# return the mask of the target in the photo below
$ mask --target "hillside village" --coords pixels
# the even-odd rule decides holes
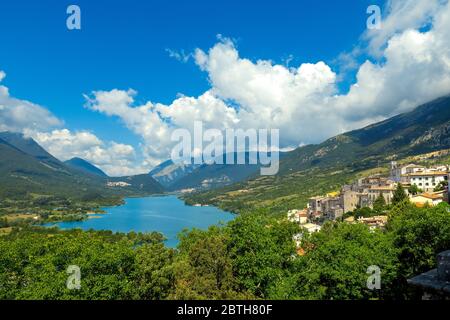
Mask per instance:
[[[307,207],[301,210],[297,209],[289,210],[286,217],[291,221],[297,223],[309,233],[318,232],[325,221],[343,220],[350,223],[363,223],[373,228],[384,228],[389,218],[385,215],[377,215],[366,217],[351,215],[356,209],[367,208],[373,209],[377,199],[382,198],[381,202],[387,205],[392,204],[395,192],[400,183],[411,203],[415,204],[417,207],[434,206],[444,201],[448,203],[448,182],[450,171],[450,165],[437,165],[428,167],[412,164],[402,165],[392,162],[389,177],[378,174],[358,179],[351,184],[344,185],[339,192],[333,192],[323,196],[316,196],[309,199]],[[298,234],[293,238],[298,243],[301,239],[302,235]]]

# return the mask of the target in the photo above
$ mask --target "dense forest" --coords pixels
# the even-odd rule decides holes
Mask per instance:
[[[320,232],[304,237],[301,250],[296,249],[292,236],[300,231],[297,225],[275,217],[263,209],[250,212],[244,212],[226,225],[212,227],[207,230],[186,230],[179,235],[180,241],[177,249],[166,248],[162,235],[157,233],[143,234],[130,233],[126,234],[93,231],[85,232],[79,230],[65,231],[26,226],[16,227],[7,235],[0,237],[0,299],[229,299],[413,299],[419,297],[406,283],[406,279],[435,267],[435,256],[439,252],[450,248],[450,208],[446,203],[432,208],[417,208],[406,202],[399,203],[389,210],[389,222],[386,230],[370,230],[366,225],[341,222],[327,222]],[[381,269],[381,290],[367,289],[367,268],[374,265]],[[79,266],[81,273],[81,289],[69,290],[66,285],[68,278],[67,268],[71,265]]]

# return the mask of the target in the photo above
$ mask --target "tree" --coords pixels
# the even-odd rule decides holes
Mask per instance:
[[[108,232],[59,231],[55,229],[34,229],[13,232],[8,236],[0,237],[0,299],[67,300],[71,299],[94,300],[153,299],[162,299],[168,296],[169,292],[173,289],[171,268],[173,251],[164,247],[160,237],[156,237],[142,246],[125,234],[115,234]],[[66,285],[68,277],[67,270],[70,265],[78,266],[81,271],[81,290],[69,290]]]
[[[393,243],[399,250],[399,256],[401,281],[406,287],[406,279],[427,271],[435,267],[436,263],[436,255],[440,252],[450,249],[450,207],[447,203],[442,203],[437,206],[429,208],[418,208],[411,204],[403,206],[402,212],[392,215],[388,227],[389,232],[393,237]]]
[[[135,266],[132,275],[135,290],[133,298],[143,300],[159,300],[167,298],[174,286],[174,272],[173,268],[174,250],[166,248],[162,242],[142,245],[136,251]]]
[[[176,280],[174,293],[169,297],[173,299],[235,299],[248,298],[249,296],[237,290],[237,280],[233,274],[233,267],[229,247],[229,235],[227,229],[214,226],[205,231],[196,229],[183,232],[180,236],[179,253],[174,267]]]
[[[298,225],[283,220],[281,221],[270,215],[264,210],[260,211],[242,214],[230,223],[230,240],[231,256],[233,260],[233,269],[242,291],[248,291],[259,298],[268,299],[285,299],[289,297],[289,292],[282,288],[289,277],[293,264],[292,256],[296,256],[295,244],[292,239],[294,234],[300,232]]]
[[[436,192],[441,191],[446,189],[447,186],[448,188],[448,181],[442,181],[434,188],[434,192]]]
[[[354,210],[352,215],[357,219],[361,217],[365,218],[370,217],[374,215],[373,213],[374,211],[369,207],[361,207],[363,208],[358,208]]]
[[[396,265],[397,253],[396,249],[392,244],[392,240],[384,233],[378,230],[371,231],[368,226],[361,224],[335,223],[329,223],[324,225],[321,231],[312,235],[308,240],[303,242],[303,247],[305,251],[305,255],[297,259],[296,299],[338,299],[336,300],[386,298],[391,296],[392,281],[396,279],[397,273]],[[370,266],[377,266],[381,272],[381,290],[370,290],[367,285],[369,276],[368,271]]]
[[[409,199],[401,183],[398,183],[395,191],[393,196],[392,203],[395,205],[399,203],[401,203]]]
[[[380,214],[385,210],[386,206],[386,202],[384,196],[380,193],[376,200],[374,201],[373,208],[374,212],[375,212],[378,214]]]
[[[416,184],[412,184],[408,189],[408,192],[413,195],[417,195],[417,194],[422,192],[422,191]]]

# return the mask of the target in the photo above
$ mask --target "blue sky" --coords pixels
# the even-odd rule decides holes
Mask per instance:
[[[106,117],[83,108],[84,100],[82,94],[96,90],[125,89],[132,88],[139,91],[139,99],[169,103],[176,98],[177,93],[196,96],[205,91],[208,86],[207,76],[192,62],[184,64],[170,57],[166,49],[191,52],[196,48],[208,49],[215,43],[217,34],[235,39],[242,55],[254,60],[267,59],[282,64],[292,55],[294,59],[291,64],[307,61],[326,61],[330,63],[342,52],[352,47],[365,28],[367,16],[365,12],[370,0],[338,1],[241,1],[237,0],[219,1],[149,1],[135,0],[119,1],[115,0],[103,1],[32,1],[16,0],[12,1],[2,1],[0,13],[0,33],[4,50],[0,50],[0,69],[8,73],[5,82],[14,96],[32,101],[48,108],[58,117],[64,119],[67,127],[73,130],[88,129],[105,139],[113,139],[128,143],[136,144],[136,137],[117,123],[117,119]],[[69,4],[78,4],[82,11],[82,31],[70,31],[65,27],[66,9]]]
[[[281,108],[282,112],[298,122],[279,121],[276,125],[287,127],[285,147],[320,141],[335,134],[364,125],[411,108],[415,104],[438,95],[446,90],[446,77],[436,78],[443,86],[437,91],[429,94],[417,91],[413,97],[405,98],[402,88],[393,88],[393,94],[385,94],[386,88],[390,88],[412,70],[436,70],[436,66],[424,66],[422,61],[400,66],[398,55],[409,51],[413,39],[425,38],[432,33],[445,37],[431,26],[424,30],[424,25],[445,10],[441,0],[392,0],[390,4],[380,0],[314,1],[310,0],[210,1],[75,0],[71,1],[53,0],[34,1],[17,0],[0,2],[0,70],[7,75],[0,84],[9,89],[9,95],[21,101],[27,100],[46,109],[64,123],[59,126],[72,132],[89,131],[106,144],[110,141],[133,146],[136,151],[136,161],[142,161],[142,146],[159,145],[150,134],[143,134],[140,126],[119,112],[107,112],[118,106],[103,106],[97,101],[97,106],[86,108],[86,94],[93,98],[92,91],[135,90],[133,106],[142,106],[149,102],[170,106],[182,94],[195,99],[212,90],[218,102],[238,104],[256,114],[264,110]],[[241,88],[253,89],[245,86],[276,70],[275,66],[284,66],[289,77],[293,77],[299,70],[288,71],[304,64],[316,64],[321,61],[326,65],[313,65],[313,73],[331,83],[331,87],[316,84],[308,96],[320,96],[320,99],[306,100],[302,97],[289,101],[290,92],[271,91],[272,96],[281,95],[282,99],[271,105],[262,103],[253,105],[249,102],[265,90],[252,92],[253,98],[246,97],[221,83],[227,68],[235,67],[243,72],[243,77],[236,76],[236,82],[243,81]],[[377,4],[382,8],[386,26],[378,32],[368,32],[366,26],[368,5]],[[66,27],[66,9],[71,3],[80,6],[82,15],[82,30],[69,31]],[[315,128],[310,123],[321,120],[309,113],[325,105],[323,116],[333,107],[339,118],[326,119],[336,127]],[[208,64],[203,66],[193,57],[182,63],[170,55],[169,51],[191,54],[199,47],[208,58]],[[348,72],[344,72],[342,60],[337,58],[345,52],[357,63]],[[225,65],[234,61],[220,61],[221,51],[239,55],[235,65]],[[368,84],[368,78],[381,85],[371,97],[372,84]],[[238,114],[235,120],[250,125],[250,120]],[[255,72],[255,78],[251,81],[245,78],[245,72]],[[152,158],[152,164],[165,157],[162,152]],[[344,96],[328,106],[328,101],[336,95]],[[271,67],[258,65],[257,60],[266,60]],[[217,62],[225,64],[215,71],[212,66]],[[361,88],[349,93],[350,86],[355,84]],[[389,49],[388,41],[393,38],[398,39]],[[352,109],[352,104],[364,106],[359,110]],[[211,48],[217,48],[217,55],[209,54]],[[250,70],[245,67],[247,59],[252,64]],[[407,34],[408,29],[418,30],[415,34]],[[151,165],[147,164],[140,170],[147,170]],[[430,41],[430,49],[437,49]],[[442,13],[439,20],[446,21]],[[295,131],[297,125],[303,129]],[[263,119],[257,125],[265,124]]]

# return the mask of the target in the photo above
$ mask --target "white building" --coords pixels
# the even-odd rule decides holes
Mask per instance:
[[[426,170],[426,171],[411,173],[405,176],[410,180],[408,182],[412,185],[416,185],[417,187],[425,192],[431,192],[442,182],[447,181],[448,177],[448,173],[443,171]]]
[[[294,209],[288,211],[287,217],[290,222],[292,222],[300,224],[306,224],[308,221],[308,215],[307,210],[300,210]]]
[[[309,233],[311,234],[317,232],[318,232],[321,230],[321,226],[314,224],[311,223],[307,223],[300,226],[304,229]],[[296,247],[299,248],[301,247],[302,239],[303,241],[304,232],[300,232],[300,233],[294,235],[293,237],[293,241],[296,243]]]
[[[391,178],[396,182],[410,183],[408,182],[410,181],[406,181],[408,175],[414,173],[427,170],[426,169],[426,168],[422,166],[413,164],[410,164],[402,166],[398,166],[396,162],[392,162],[391,165]]]
[[[124,187],[131,186],[131,184],[121,181],[117,182],[107,182],[107,186],[110,187]]]
[[[321,226],[316,224],[311,223],[307,223],[307,224],[302,225],[302,228],[307,229],[305,230],[309,233],[313,233],[318,232],[321,230]]]

